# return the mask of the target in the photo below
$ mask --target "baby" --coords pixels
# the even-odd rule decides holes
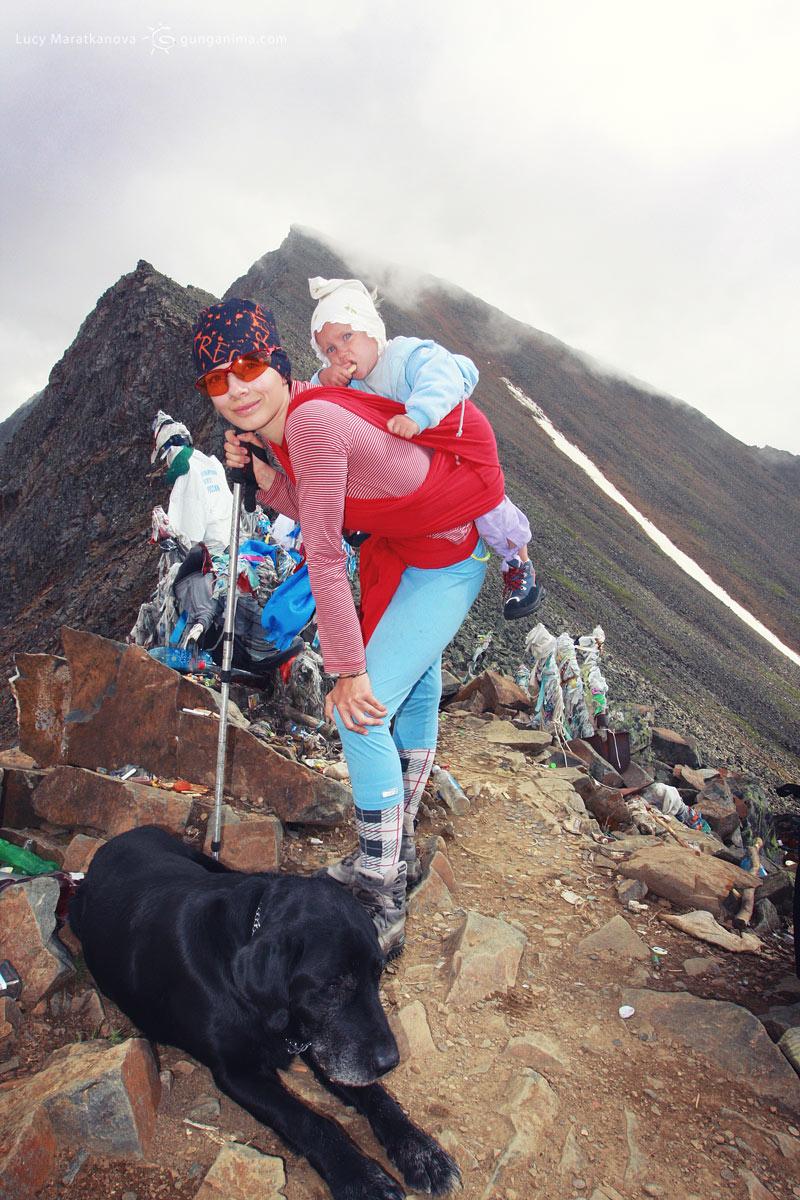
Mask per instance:
[[[385,328],[368,290],[361,281],[317,278],[309,280],[311,295],[318,303],[311,320],[311,344],[324,366],[311,380],[324,386],[351,387],[402,402],[406,413],[393,416],[387,424],[389,432],[406,440],[435,425],[471,395],[478,379],[478,370],[468,357],[452,354],[433,341],[401,336],[387,341]],[[504,582],[503,610],[506,620],[530,616],[539,609],[547,593],[538,581],[526,547],[532,533],[527,518],[506,496],[500,505],[474,522],[482,539],[502,557]]]

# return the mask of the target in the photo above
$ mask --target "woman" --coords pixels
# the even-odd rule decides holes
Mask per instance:
[[[250,458],[248,447],[269,444],[284,472],[254,458],[259,501],[301,522],[325,668],[338,679],[326,702],[326,715],[337,721],[351,777],[359,850],[327,871],[354,892],[371,914],[387,958],[402,952],[406,886],[420,876],[413,835],[416,812],[433,762],[438,728],[442,651],[454,636],[484,581],[486,555],[472,520],[499,502],[505,489],[492,431],[484,417],[469,402],[460,432],[458,411],[412,441],[395,437],[386,428],[388,417],[404,410],[398,403],[337,388],[320,388],[291,381],[289,361],[281,347],[272,312],[250,301],[233,299],[203,310],[195,326],[193,348],[199,387],[209,394],[218,412],[240,431],[225,434],[228,467],[244,467]],[[353,528],[371,535],[361,548],[361,612],[357,615],[347,579],[341,532]]]

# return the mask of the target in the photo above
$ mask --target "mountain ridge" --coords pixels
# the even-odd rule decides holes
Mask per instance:
[[[379,290],[388,333],[430,337],[474,359],[482,375],[474,398],[494,425],[510,496],[529,514],[533,528],[532,557],[549,591],[543,619],[553,632],[585,633],[599,622],[607,629],[609,683],[642,697],[657,694],[682,708],[710,739],[743,740],[742,756],[762,755],[785,779],[798,773],[800,675],[795,667],[678,570],[628,517],[560,453],[502,382],[507,377],[539,406],[565,437],[580,447],[632,503],[790,647],[800,650],[800,596],[792,567],[800,555],[800,461],[773,460],[725,433],[690,406],[593,370],[570,347],[517,321],[454,285],[426,276],[412,289],[408,275],[387,268],[359,276]],[[105,292],[51,375],[48,385],[0,454],[0,516],[4,532],[0,565],[12,593],[0,603],[0,656],[6,669],[15,650],[50,651],[58,647],[60,623],[77,624],[108,637],[123,637],[155,582],[156,555],[146,544],[150,509],[168,498],[162,471],[148,468],[151,421],[160,407],[188,424],[202,449],[218,453],[223,427],[194,385],[188,338],[198,309],[215,298],[194,287],[184,288],[142,262]],[[308,275],[352,277],[357,271],[331,247],[293,227],[282,245],[259,259],[225,291],[271,304],[296,377],[307,378],[318,366],[309,342]],[[493,631],[492,660],[510,672],[522,658],[525,629],[501,621],[498,569],[492,564],[489,580],[450,653],[462,670],[480,632]],[[6,703],[0,728],[4,737],[13,736],[13,714]],[[44,531],[47,554],[35,553]]]

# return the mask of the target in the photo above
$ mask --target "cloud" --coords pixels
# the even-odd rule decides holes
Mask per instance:
[[[245,0],[233,7],[164,0],[157,13],[78,0],[70,6],[45,2],[5,16],[0,44],[10,101],[3,126],[8,172],[0,223],[12,267],[0,282],[0,350],[10,367],[0,418],[37,389],[101,293],[142,257],[173,278],[219,293],[298,224],[317,228],[361,262],[396,263],[395,287],[426,274],[449,280],[516,318],[699,408],[745,441],[765,440],[800,453],[800,432],[792,419],[798,373],[796,280],[800,250],[793,201],[798,185],[800,102],[794,82],[800,11],[785,0],[674,0],[668,9],[634,0],[574,0],[562,5],[440,1],[377,6],[358,0],[326,15],[310,0],[279,8]],[[21,44],[19,37],[64,34],[136,35],[133,45]]]

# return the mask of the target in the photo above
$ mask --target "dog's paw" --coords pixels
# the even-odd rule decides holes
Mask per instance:
[[[388,1157],[402,1173],[406,1182],[416,1191],[422,1191],[433,1196],[444,1196],[462,1183],[460,1171],[454,1159],[431,1137],[423,1131],[413,1126],[400,1141],[387,1148]]]
[[[330,1188],[335,1200],[405,1200],[406,1191],[399,1183],[384,1172],[378,1164],[364,1159],[363,1164],[359,1164],[358,1179],[352,1178],[340,1189]]]

